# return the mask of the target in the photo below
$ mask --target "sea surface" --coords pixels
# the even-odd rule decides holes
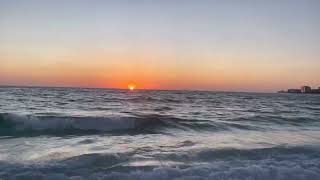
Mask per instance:
[[[58,180],[62,179],[83,180],[109,179],[116,180],[203,180],[207,179],[218,180],[320,180],[320,95],[261,93],[240,93],[185,91],[157,91],[137,90],[133,91],[105,89],[3,87],[0,91],[0,180],[38,180],[45,179]]]

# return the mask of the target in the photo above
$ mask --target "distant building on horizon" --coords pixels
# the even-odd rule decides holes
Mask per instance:
[[[311,87],[309,86],[302,86],[301,89],[301,93],[311,93],[312,91]]]
[[[289,89],[286,91],[278,91],[278,93],[296,93],[311,94],[320,94],[320,87],[317,88],[319,89],[313,89],[309,86],[303,86],[299,89]]]
[[[301,90],[299,89],[288,89],[288,91],[286,92],[291,93],[301,93]]]

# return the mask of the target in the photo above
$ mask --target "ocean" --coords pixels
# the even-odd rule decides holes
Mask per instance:
[[[0,180],[39,180],[43,179],[58,180],[63,179],[82,180],[118,180],[207,180],[320,180],[320,95],[260,93],[207,92],[195,91],[125,90],[71,88],[1,87],[0,92]]]

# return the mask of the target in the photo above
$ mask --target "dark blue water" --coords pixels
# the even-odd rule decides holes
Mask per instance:
[[[303,180],[320,180],[320,99],[319,95],[205,92],[185,91],[135,91],[99,89],[57,88],[14,88],[2,87],[0,91],[0,179],[135,179],[177,179],[256,180]]]

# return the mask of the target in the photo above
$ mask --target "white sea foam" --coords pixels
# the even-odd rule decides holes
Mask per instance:
[[[172,163],[160,163],[173,156],[153,158],[153,160],[134,157],[135,152],[101,154],[97,153],[80,155],[62,160],[54,161],[49,161],[39,164],[35,163],[29,164],[0,161],[0,179],[16,180],[29,179],[65,179],[72,180],[70,179],[113,180],[148,180],[148,179],[161,180],[221,180],[316,180],[320,179],[320,157],[317,148],[306,149],[302,147],[284,148],[279,148],[243,150],[205,150],[190,154],[191,158],[186,155],[179,156],[179,159],[170,158]],[[202,157],[205,152],[207,159]],[[218,156],[218,159],[211,157]],[[148,163],[151,161],[155,163]],[[259,154],[257,158],[256,154]]]
[[[27,167],[20,165],[11,165],[1,164],[2,172],[0,173],[0,177],[9,179],[55,179],[59,179],[63,180],[68,179],[80,179],[78,180],[86,179],[99,180],[104,179],[109,180],[115,180],[119,179],[124,180],[146,180],[150,179],[159,180],[221,180],[307,180],[316,180],[320,179],[320,159],[306,159],[302,157],[296,157],[296,160],[283,160],[279,161],[272,159],[267,159],[255,161],[214,162],[201,165],[194,165],[183,168],[184,167],[155,167],[148,170],[138,169],[134,167],[126,167],[124,170],[120,171],[116,169],[98,169],[93,162],[101,162],[100,156],[89,156],[87,157],[80,158],[72,163],[59,164],[37,167],[38,166]],[[113,161],[120,158],[109,156],[106,160],[111,160]],[[16,172],[14,176],[12,172]]]

